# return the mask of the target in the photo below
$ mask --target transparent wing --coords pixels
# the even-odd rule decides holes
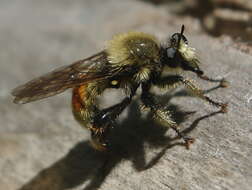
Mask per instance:
[[[66,89],[92,81],[96,80],[100,80],[109,77],[111,74],[106,66],[108,63],[106,53],[103,51],[90,57],[76,62],[68,66],[62,67],[55,70],[38,78],[32,80],[23,85],[19,86],[12,91],[12,94],[15,98],[14,103],[22,104],[41,99],[55,95],[60,93],[66,90]]]

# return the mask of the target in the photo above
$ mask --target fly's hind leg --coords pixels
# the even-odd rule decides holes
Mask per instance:
[[[110,130],[114,125],[115,120],[121,113],[130,103],[133,97],[138,86],[132,89],[132,91],[129,97],[124,98],[122,102],[110,107],[101,110],[96,106],[95,101],[96,97],[101,93],[95,88],[90,88],[87,84],[74,88],[73,91],[72,103],[73,113],[76,119],[84,126],[88,128],[91,132],[91,144],[96,150],[103,151],[107,150],[108,145],[107,138]],[[97,84],[93,86],[98,86]]]
[[[142,92],[141,99],[145,107],[150,109],[155,119],[161,123],[163,125],[169,127],[175,131],[179,137],[183,139],[185,141],[185,145],[188,150],[189,148],[189,147],[195,140],[192,138],[186,136],[182,133],[179,131],[179,127],[177,123],[171,118],[171,115],[169,111],[162,108],[162,106],[158,104],[151,93],[149,93],[150,85],[148,84],[143,84],[142,87]]]
[[[122,100],[122,102],[108,108],[106,108],[102,110],[96,110],[96,112],[92,118],[91,117],[91,122],[90,122],[92,127],[91,129],[92,145],[97,149],[103,151],[107,149],[108,145],[107,137],[110,131],[110,129],[114,127],[114,124],[115,120],[130,103],[132,98],[128,97]]]
[[[122,100],[122,102],[102,110],[96,110],[96,111],[91,120],[91,123],[94,128],[92,135],[93,142],[105,148],[108,146],[107,137],[111,128],[113,128],[115,120],[122,112],[131,102],[134,95],[139,85],[133,85],[130,92],[130,95]]]

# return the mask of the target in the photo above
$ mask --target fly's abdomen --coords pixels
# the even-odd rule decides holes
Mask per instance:
[[[93,114],[94,108],[94,103],[95,99],[92,97],[90,95],[88,87],[88,84],[86,84],[74,88],[73,90],[72,99],[72,108],[73,114],[76,120],[81,123],[81,124],[87,127],[89,126],[86,126],[90,121]]]

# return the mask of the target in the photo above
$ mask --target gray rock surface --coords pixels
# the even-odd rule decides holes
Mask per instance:
[[[58,0],[52,1],[14,0],[10,1],[2,0],[0,6],[0,113],[0,190],[12,190],[17,189],[26,190],[103,189],[130,189],[134,190],[157,189],[169,189],[194,190],[209,189],[213,190],[228,189],[250,190],[252,185],[252,75],[252,56],[244,54],[229,46],[229,42],[211,38],[200,32],[197,21],[184,17],[176,17],[170,14],[168,10],[137,1],[113,0],[95,0],[77,1]],[[10,93],[12,88],[52,69],[69,63],[92,54],[104,48],[104,42],[109,39],[113,34],[130,30],[137,30],[152,33],[163,39],[174,32],[178,31],[183,22],[186,26],[186,34],[191,44],[197,48],[202,59],[202,67],[209,76],[216,77],[226,77],[230,83],[230,87],[225,89],[213,89],[214,85],[197,79],[198,83],[205,89],[210,89],[209,96],[224,102],[229,102],[228,114],[216,114],[216,110],[207,104],[195,98],[190,97],[183,89],[176,90],[163,98],[174,113],[175,119],[188,134],[197,139],[189,151],[185,149],[172,131],[168,130],[141,116],[136,101],[123,114],[112,136],[113,148],[110,153],[98,153],[91,149],[88,143],[89,133],[81,128],[72,116],[70,106],[70,91],[60,95],[26,105],[14,105]],[[104,103],[110,105],[112,100],[106,95]],[[115,95],[114,101],[121,99]],[[192,110],[197,113],[188,115]]]

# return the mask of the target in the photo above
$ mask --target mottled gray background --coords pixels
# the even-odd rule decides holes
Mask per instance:
[[[202,29],[203,21],[189,13],[180,14],[175,11],[181,8],[181,3],[157,1],[153,4],[148,1],[126,0],[56,0],[52,1],[48,0],[0,0],[0,7],[0,190],[63,190],[67,189],[80,190],[100,189],[105,190],[130,189],[134,190],[161,189],[197,190],[206,189],[216,190],[225,189],[235,189],[250,190],[252,185],[252,87],[252,56],[239,45],[235,45],[233,35],[214,38],[211,32]],[[168,93],[162,92],[160,99],[167,104],[174,114],[174,118],[189,135],[197,139],[189,151],[180,145],[181,140],[176,139],[173,132],[155,124],[152,120],[145,118],[146,114],[141,117],[138,107],[137,100],[124,112],[111,138],[113,145],[112,151],[106,154],[95,152],[88,144],[89,133],[80,127],[78,123],[73,119],[70,108],[71,90],[57,96],[25,105],[13,105],[10,93],[11,89],[37,76],[45,73],[59,66],[65,65],[95,53],[103,49],[106,40],[110,39],[114,34],[131,30],[143,31],[154,34],[161,39],[165,39],[171,34],[180,30],[182,24],[186,25],[186,35],[193,46],[197,48],[202,61],[202,67],[209,76],[216,77],[226,77],[230,83],[230,87],[225,89],[214,89],[215,85],[196,79],[203,89],[210,89],[209,96],[220,101],[229,103],[228,114],[216,114],[216,109],[198,99],[190,97],[183,88]],[[109,105],[113,102],[120,101],[120,94],[106,92],[104,104]],[[233,31],[231,26],[225,31]]]

